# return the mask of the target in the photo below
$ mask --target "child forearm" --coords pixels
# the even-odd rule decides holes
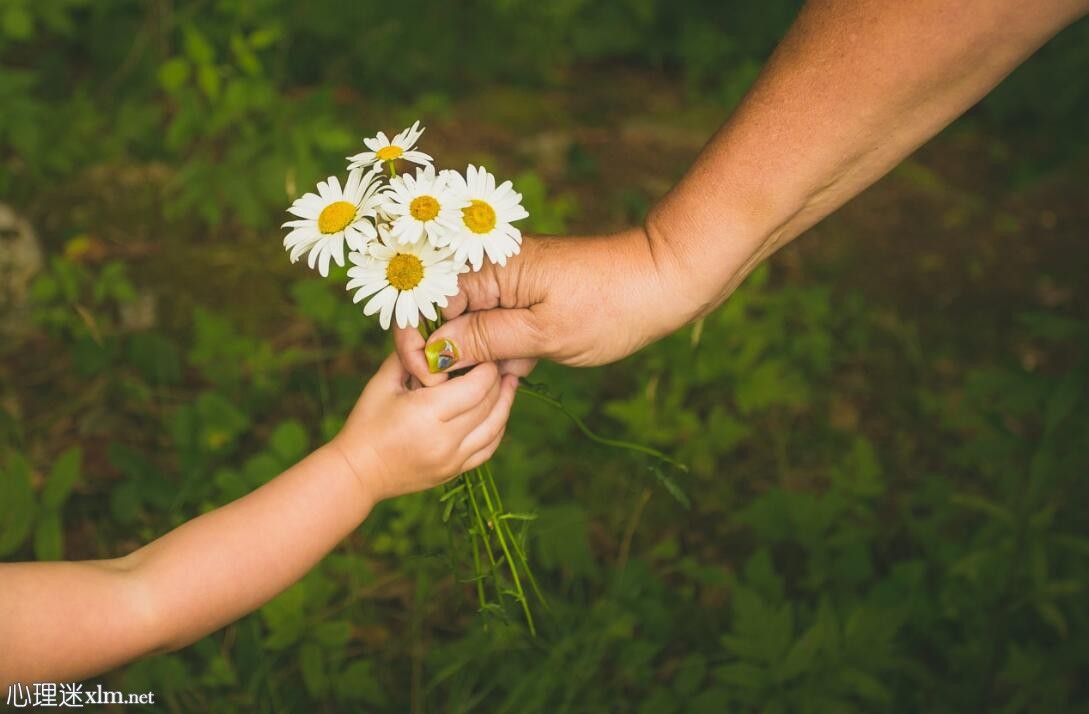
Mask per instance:
[[[160,634],[155,650],[177,649],[257,608],[305,574],[313,566],[366,518],[375,503],[334,446],[321,448],[265,486],[240,499],[185,524],[130,556],[141,598],[152,612]]]
[[[0,564],[0,684],[16,681],[64,681],[99,672],[148,653],[179,648],[253,610],[298,579],[364,519],[376,501],[335,446],[325,446],[251,494],[189,522],[126,557],[108,562]]]

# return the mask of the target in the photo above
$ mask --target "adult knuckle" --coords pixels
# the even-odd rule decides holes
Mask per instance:
[[[547,330],[545,323],[538,314],[530,310],[525,315],[522,321],[521,332],[521,341],[525,348],[534,354],[538,354],[548,350],[552,340],[548,339],[547,333],[553,332],[559,335],[563,335],[564,329],[552,330]]]
[[[482,313],[473,313],[469,326],[469,336],[473,351],[482,359],[491,359],[491,353],[488,322]]]

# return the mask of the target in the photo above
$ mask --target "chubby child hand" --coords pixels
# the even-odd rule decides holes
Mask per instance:
[[[410,390],[405,386],[410,377],[395,353],[389,356],[367,385],[341,430],[328,445],[342,454],[367,496],[374,502],[431,488],[483,463],[494,453],[503,436],[518,383],[513,375],[501,375],[494,363],[480,363],[467,373],[436,386]]]

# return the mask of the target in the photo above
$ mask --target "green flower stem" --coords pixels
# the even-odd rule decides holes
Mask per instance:
[[[496,509],[482,468],[478,467],[473,470],[480,480],[483,487],[484,500],[490,512],[493,528],[500,546],[506,557],[513,580],[518,599],[521,604],[531,635],[536,636],[536,630],[533,618],[528,605],[528,600],[525,595],[518,572],[517,564],[512,557],[499,516],[500,512]]]
[[[496,568],[497,564],[488,534],[488,529],[476,499],[473,493],[474,488],[470,478],[470,473],[466,472],[457,478],[465,484],[468,498],[475,518],[475,524],[470,530],[471,536],[474,530],[479,532],[479,536],[483,542],[487,556],[498,601],[502,602],[502,592],[501,585]],[[478,566],[475,575],[479,583],[484,575]],[[484,590],[481,585],[480,591]]]
[[[518,391],[552,406],[566,415],[587,438],[602,445],[634,451],[648,455],[667,463],[682,471],[688,472],[688,467],[683,463],[654,448],[630,442],[601,437],[587,427],[582,419],[567,409],[563,403],[540,390],[540,386],[534,385],[532,386],[519,386]]]
[[[530,567],[524,550],[519,543],[512,530],[508,519],[503,518],[498,521],[497,527],[505,529],[510,539],[512,546],[525,573],[532,589],[539,602],[545,607],[546,611],[551,611],[542,593]],[[494,495],[498,507],[501,511],[505,512],[498,489],[495,482],[493,473],[490,466],[490,462],[485,462],[481,467],[486,477],[488,483]]]
[[[499,607],[507,596],[517,599],[522,608],[531,636],[536,636],[536,627],[523,584],[523,575],[538,599],[547,608],[547,604],[529,565],[528,559],[509,523],[490,465],[486,462],[473,470],[459,475],[457,481],[465,493],[457,497],[464,498],[469,523],[468,528],[471,541],[477,593],[482,610],[488,607],[482,560],[480,556],[480,543],[482,541]],[[434,321],[424,318],[419,328],[425,340],[441,325],[441,317]],[[504,561],[515,591],[504,591],[503,581],[499,578],[499,568]],[[503,556],[499,560],[492,543],[492,533]],[[483,498],[482,505],[477,494],[478,487]],[[391,176],[395,174],[391,163]]]
[[[483,610],[487,603],[482,573],[482,569],[480,557],[478,538],[476,533],[470,530],[470,535],[474,568],[475,582],[480,608]]]

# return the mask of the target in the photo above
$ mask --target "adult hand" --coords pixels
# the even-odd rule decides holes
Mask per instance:
[[[462,293],[444,314],[452,320],[428,340],[432,355],[450,345],[436,362],[447,370],[487,360],[523,360],[502,365],[508,371],[524,375],[532,365],[524,358],[545,357],[573,366],[597,365],[619,359],[721,303],[759,262],[859,193],[978,100],[1016,66],[1062,28],[1089,12],[1089,0],[971,0],[915,0],[893,3],[882,0],[827,0],[807,3],[753,87],[682,180],[651,212],[648,227],[603,237],[526,239],[522,253],[505,267],[462,276]],[[440,382],[428,369],[422,336],[402,329],[395,336],[403,366],[425,384]]]
[[[696,314],[693,303],[667,288],[668,257],[658,252],[642,228],[611,235],[575,238],[525,237],[520,254],[503,267],[488,264],[479,272],[461,275],[461,291],[443,312],[446,323],[427,340],[430,366],[423,336],[415,329],[395,329],[395,343],[404,367],[426,386],[446,380],[446,372],[486,361],[499,361],[502,371],[522,376],[528,374],[539,356],[572,366],[598,365],[618,360],[675,329]],[[444,359],[434,358],[446,346]]]

